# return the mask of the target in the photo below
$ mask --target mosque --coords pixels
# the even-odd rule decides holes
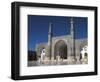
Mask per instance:
[[[36,48],[37,58],[41,58],[41,60],[56,60],[58,56],[60,60],[61,59],[69,61],[73,60],[80,61],[80,57],[81,58],[88,55],[87,52],[83,54],[81,54],[83,48],[87,46],[88,45],[87,40],[87,38],[75,39],[74,36],[74,22],[72,17],[70,20],[70,25],[71,23],[70,28],[70,33],[66,35],[57,36],[53,36],[52,29],[52,23],[49,23],[48,39],[48,42],[46,43],[42,43],[36,44]],[[82,56],[83,55],[85,56]]]

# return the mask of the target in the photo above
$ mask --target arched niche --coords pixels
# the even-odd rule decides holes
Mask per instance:
[[[65,59],[67,59],[67,50],[68,52],[67,48],[67,44],[62,40],[58,40],[60,41],[57,41],[54,47],[54,58],[55,60],[57,56],[60,56],[60,58]]]

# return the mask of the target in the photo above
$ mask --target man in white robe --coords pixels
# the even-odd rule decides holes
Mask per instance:
[[[41,52],[41,61],[43,61],[45,57],[45,49],[43,48]]]

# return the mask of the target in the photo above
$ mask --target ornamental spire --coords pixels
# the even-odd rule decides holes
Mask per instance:
[[[49,33],[53,32],[52,31],[52,23],[50,21],[49,26]]]

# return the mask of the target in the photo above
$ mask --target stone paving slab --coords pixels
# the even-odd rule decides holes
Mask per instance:
[[[70,65],[83,64],[87,64],[87,61],[78,61],[72,60],[74,61],[62,60],[58,60],[60,61],[54,60],[46,60],[42,61],[28,61],[28,66],[46,66],[59,65]]]

